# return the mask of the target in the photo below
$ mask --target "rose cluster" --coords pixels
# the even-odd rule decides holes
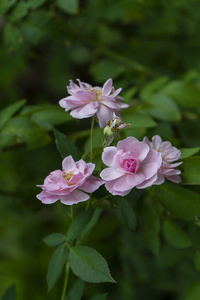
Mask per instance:
[[[118,142],[117,147],[113,146],[105,147],[102,154],[102,161],[108,167],[101,171],[100,175],[101,179],[96,177],[92,176],[95,166],[93,163],[87,163],[81,159],[75,162],[71,156],[66,157],[62,163],[62,170],[57,170],[50,173],[46,178],[43,185],[39,185],[42,189],[41,193],[37,195],[37,198],[46,204],[50,204],[59,200],[64,204],[69,205],[88,200],[90,196],[86,193],[91,193],[97,190],[101,185],[105,184],[106,189],[113,195],[126,196],[133,188],[142,189],[155,185],[161,184],[167,179],[178,184],[181,180],[180,175],[181,171],[175,168],[183,162],[175,162],[181,158],[181,152],[168,141],[162,141],[161,136],[155,135],[150,142],[146,136],[142,142],[132,136]],[[112,80],[108,79],[102,88],[89,85],[78,80],[79,86],[71,81],[67,88],[70,95],[59,102],[60,106],[71,111],[72,116],[79,119],[86,118],[96,115],[99,121],[100,128],[109,127],[106,132],[111,132],[115,126],[118,131],[117,124],[122,128],[128,126],[123,123],[119,111],[122,107],[127,109],[128,105],[121,102],[125,100],[119,96],[121,89],[115,90],[112,84]]]

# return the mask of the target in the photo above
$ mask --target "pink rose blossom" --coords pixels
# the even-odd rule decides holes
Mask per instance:
[[[100,174],[101,178],[106,181],[105,186],[110,193],[114,195],[119,195],[124,196],[129,193],[131,189],[135,187],[139,189],[145,188],[152,185],[157,179],[157,172],[161,165],[162,161],[161,153],[151,149],[146,143],[138,141],[135,137],[129,137],[125,139],[118,142],[117,147],[112,146],[104,148],[104,151],[102,155],[102,159],[104,163],[108,168],[104,169]]]
[[[147,137],[146,137],[142,140],[152,149],[162,154],[162,162],[161,166],[158,171],[158,179],[153,183],[157,185],[164,183],[165,179],[166,178],[171,181],[177,183],[181,182],[181,180],[180,175],[181,171],[175,168],[181,164],[182,164],[182,162],[172,163],[180,159],[181,157],[181,152],[177,148],[172,146],[170,142],[168,141],[163,142],[160,136],[156,135],[157,136],[153,136],[152,141],[151,143]]]
[[[89,200],[89,195],[85,193],[91,193],[98,189],[104,182],[100,179],[93,176],[91,176],[96,165],[92,163],[87,163],[84,161],[82,159],[76,162],[73,160],[72,156],[68,156],[63,160],[62,164],[63,170],[56,170],[50,173],[45,179],[43,185],[37,185],[44,190],[36,196],[40,200],[45,204],[50,204],[60,200],[63,204],[70,205],[84,201]]]
[[[113,116],[113,112],[117,113],[120,116],[117,112],[122,108],[127,108],[128,105],[119,101],[120,100],[125,101],[122,97],[118,96],[122,89],[120,88],[115,91],[114,87],[112,85],[112,79],[108,79],[105,83],[102,88],[100,87],[94,87],[77,79],[79,85],[75,84],[71,79],[70,84],[67,88],[68,92],[71,95],[65,98],[64,98],[59,101],[59,105],[67,111],[71,110],[71,116],[79,119],[88,118],[96,114],[99,121],[99,126],[102,128],[106,126]]]

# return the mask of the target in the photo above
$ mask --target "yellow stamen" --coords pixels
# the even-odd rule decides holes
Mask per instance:
[[[70,173],[65,173],[65,171],[63,177],[68,181],[72,178],[74,174]]]

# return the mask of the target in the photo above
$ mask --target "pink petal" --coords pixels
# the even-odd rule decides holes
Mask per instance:
[[[74,160],[71,155],[67,157],[63,160],[62,165],[64,171],[68,173],[70,170],[76,169],[76,164]]]
[[[112,180],[114,181],[106,182],[105,186],[108,191],[113,195],[117,195],[124,196],[128,194],[131,190],[132,189],[127,190],[123,192],[121,191],[117,191],[113,189],[113,187],[116,182],[116,180]]]
[[[103,86],[102,92],[103,90],[103,95],[109,95],[111,91],[112,87],[112,79],[108,79]]]
[[[153,163],[155,163],[159,166],[157,167],[160,167],[162,163],[162,158],[161,153],[154,150],[150,149],[147,156],[146,157],[143,161],[142,164]]]
[[[97,117],[99,120],[99,124],[100,128],[102,128],[106,126],[111,119],[112,121],[113,111],[113,110],[107,107],[103,104],[100,104],[99,109],[97,113]]]
[[[98,111],[99,103],[97,101],[93,101],[89,103],[78,108],[72,110],[70,114],[73,117],[79,119],[88,118],[94,115],[96,115],[94,114]]]
[[[130,187],[132,188],[141,183],[146,179],[143,173],[139,171],[137,174],[127,174],[126,179],[127,182],[129,186]]]
[[[105,184],[103,183],[105,182],[100,179],[93,176],[90,176],[81,187],[80,185],[80,189],[88,193],[91,193],[95,191],[103,184]]]
[[[104,150],[102,156],[102,160],[105,165],[109,167],[113,164],[112,163],[114,157],[117,152],[118,151],[116,147],[112,146],[104,148]]]
[[[100,173],[100,177],[104,180],[106,181],[110,181],[118,178],[124,175],[124,172],[120,171],[116,170],[118,169],[111,168],[107,168],[101,171],[103,172]]]
[[[144,181],[140,184],[136,186],[136,188],[141,189],[148,187],[154,184],[157,179],[157,174],[156,174],[149,179]]]
[[[115,180],[115,184],[113,185],[113,189],[116,191],[123,192],[131,189],[132,187],[128,184],[126,179],[127,177],[126,175],[121,177],[120,178]]]
[[[66,196],[62,196],[60,200],[63,204],[67,205],[71,205],[81,202],[88,200],[90,198],[89,195],[77,189],[73,191],[73,192]]]
[[[162,140],[160,136],[158,135],[154,136],[153,135],[152,142],[152,148],[157,151],[160,150],[161,144],[162,144]]]
[[[144,175],[146,180],[150,179],[153,176],[157,173],[159,166],[158,168],[158,164],[154,163],[149,163],[140,165],[140,170]]]
[[[36,195],[37,198],[42,201],[42,203],[46,204],[50,204],[54,203],[60,199],[60,196],[58,195],[53,195],[45,191],[42,191],[40,194]]]
[[[178,175],[174,175],[170,176],[165,176],[167,179],[175,183],[180,183],[181,181],[181,177]]]
[[[111,94],[110,97],[113,98],[114,98],[121,92],[122,88],[120,88],[118,89]],[[119,100],[124,100],[124,99],[120,97],[121,99]]]

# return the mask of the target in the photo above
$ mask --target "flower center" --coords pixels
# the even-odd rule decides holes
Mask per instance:
[[[65,173],[65,171],[63,177],[68,181],[72,178],[74,174],[72,173]]]
[[[140,163],[138,159],[136,158],[128,158],[130,159],[125,159],[123,162],[124,169],[129,172],[133,173],[137,173],[138,169],[139,169]]]
[[[103,92],[102,88],[98,87],[89,87],[89,90],[95,94],[96,95],[96,99],[98,99],[103,93]]]

